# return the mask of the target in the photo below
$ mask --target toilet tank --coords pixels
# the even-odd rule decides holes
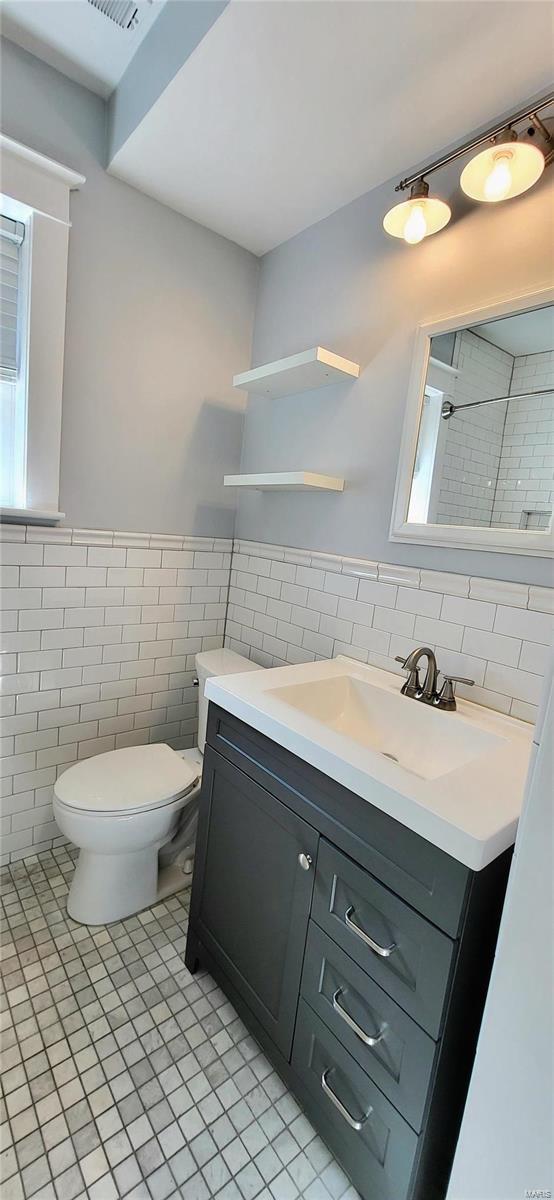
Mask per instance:
[[[212,677],[263,669],[257,664],[233,651],[226,649],[220,649],[202,652],[196,655],[195,661],[199,687],[199,707],[198,747],[202,754],[205,746],[208,706],[209,702],[205,696],[205,685],[208,678]]]

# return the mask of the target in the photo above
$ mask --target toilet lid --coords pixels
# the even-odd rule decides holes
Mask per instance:
[[[58,778],[54,786],[55,795],[63,803],[75,809],[102,812],[136,811],[160,806],[188,792],[199,779],[198,772],[166,744],[161,743],[120,749],[89,758],[71,767]]]

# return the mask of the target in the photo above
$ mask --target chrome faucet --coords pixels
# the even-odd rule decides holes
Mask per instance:
[[[408,677],[401,689],[402,694],[445,711],[456,711],[455,683],[461,683],[472,687],[475,681],[466,678],[443,674],[443,684],[439,691],[437,686],[438,676],[438,670],[436,658],[432,649],[428,647],[421,647],[413,650],[405,659],[401,656],[396,656],[396,660],[409,672]],[[424,656],[427,660],[427,668],[423,685],[421,685],[419,677],[419,662]]]

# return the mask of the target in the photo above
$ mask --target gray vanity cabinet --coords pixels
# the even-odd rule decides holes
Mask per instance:
[[[306,822],[230,765],[215,750],[206,747],[203,776],[203,818],[197,855],[198,870],[194,890],[201,888],[202,903],[196,917],[196,927],[203,944],[215,956],[284,1057],[290,1057],[313,885],[319,835]]]
[[[508,851],[477,874],[232,716],[210,704],[186,960],[192,973],[201,965],[214,975],[350,1176],[364,1200],[444,1200],[469,1079],[492,961],[511,855]]]

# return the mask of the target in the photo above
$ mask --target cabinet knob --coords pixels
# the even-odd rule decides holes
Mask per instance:
[[[301,852],[298,857],[298,861],[300,865],[303,870],[308,871],[312,864],[312,857],[308,854]]]

